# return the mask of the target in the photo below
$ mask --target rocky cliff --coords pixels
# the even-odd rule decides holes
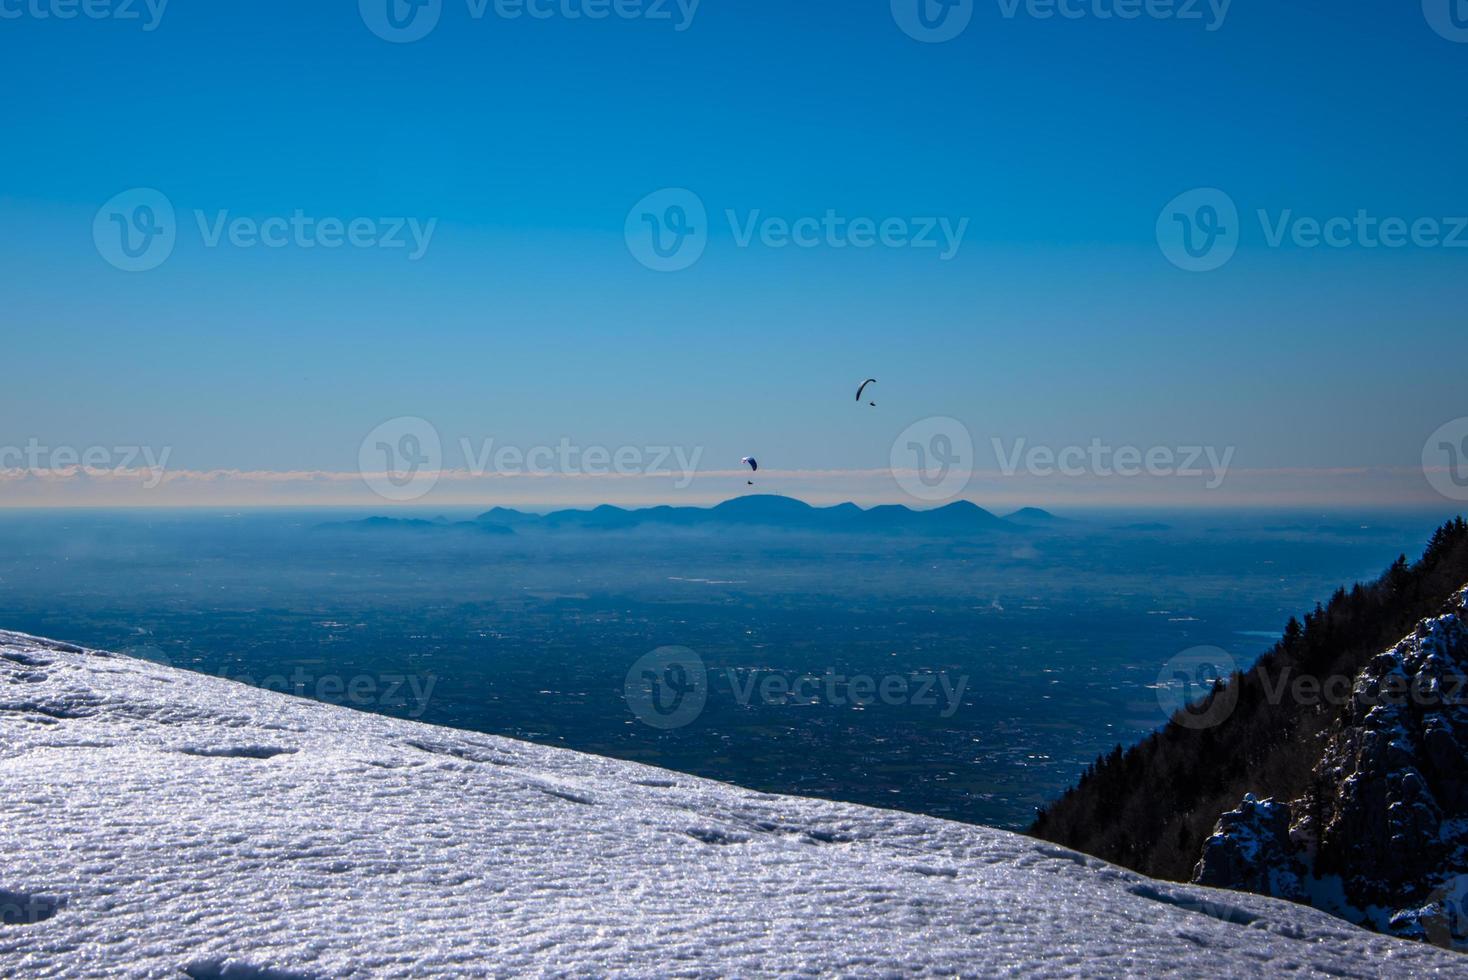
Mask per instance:
[[[1389,933],[1468,951],[1464,900],[1468,895],[1468,657],[1467,589],[1457,594],[1441,614],[1422,620],[1411,634],[1375,658],[1355,677],[1343,712],[1331,729],[1308,792],[1292,801],[1259,800],[1247,795],[1237,809],[1224,814],[1204,846],[1193,881],[1302,902]]]

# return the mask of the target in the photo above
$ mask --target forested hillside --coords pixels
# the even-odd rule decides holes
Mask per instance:
[[[1031,834],[1161,878],[1188,880],[1221,814],[1236,807],[1245,794],[1290,801],[1307,795],[1331,725],[1343,716],[1351,683],[1374,656],[1395,643],[1424,617],[1435,614],[1468,580],[1468,524],[1460,517],[1436,530],[1421,560],[1411,565],[1403,555],[1376,581],[1338,590],[1328,603],[1287,624],[1281,640],[1250,670],[1235,674],[1204,700],[1128,751],[1119,746],[1095,762],[1062,798],[1038,813]]]

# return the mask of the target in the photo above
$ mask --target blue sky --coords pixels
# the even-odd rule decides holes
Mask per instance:
[[[1468,413],[1461,386],[1468,248],[1272,247],[1258,217],[1450,219],[1468,213],[1462,165],[1468,145],[1468,46],[1439,35],[1417,3],[1358,10],[1314,0],[1282,5],[1236,0],[1222,20],[1203,2],[1200,20],[1100,18],[1117,0],[1085,0],[1079,20],[1004,13],[1009,0],[975,3],[967,30],[943,44],[914,41],[883,2],[699,3],[692,16],[568,19],[584,0],[557,0],[550,18],[472,17],[466,0],[445,0],[435,30],[414,43],[388,43],[369,30],[356,3],[168,4],[152,30],[143,0],[136,20],[40,17],[65,0],[0,0],[0,77],[8,94],[0,168],[7,380],[0,392],[0,446],[166,446],[174,470],[353,474],[366,433],[398,415],[427,418],[444,438],[444,468],[463,466],[459,444],[696,447],[716,473],[754,452],[772,472],[822,473],[821,495],[842,497],[841,475],[882,471],[902,429],[932,415],[958,419],[974,434],[976,470],[994,470],[993,438],[1009,444],[1233,447],[1238,471],[1383,469],[1361,498],[1393,503],[1430,492],[1418,469],[1429,434]],[[737,225],[759,217],[966,222],[960,249],[946,261],[933,249],[740,246]],[[426,250],[210,246],[198,223],[294,215],[314,220],[433,223]],[[705,251],[689,269],[656,273],[637,262],[623,232],[634,203],[663,188],[688,188],[707,209]],[[1158,248],[1158,213],[1193,188],[1220,188],[1239,209],[1237,255],[1213,272],[1182,271]],[[125,273],[100,255],[92,225],[106,202],[137,187],[160,190],[176,213],[176,247],[156,269]],[[112,501],[111,485],[68,496],[49,484],[0,502]],[[617,498],[590,480],[573,492],[554,480],[516,497]],[[858,413],[850,393],[869,374],[882,379],[879,408]],[[901,499],[899,489],[853,477],[849,496]],[[660,483],[637,499],[678,496]],[[1250,502],[1247,480],[1229,501]]]

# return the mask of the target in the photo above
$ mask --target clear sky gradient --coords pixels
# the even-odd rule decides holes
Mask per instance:
[[[1220,25],[1205,1],[1201,20],[1100,18],[1117,0],[1072,1],[1080,19],[1005,13],[1009,0],[973,3],[968,29],[945,43],[920,43],[900,28],[888,0],[702,1],[690,21],[669,1],[670,19],[568,17],[584,0],[557,0],[549,18],[473,17],[467,0],[444,0],[437,27],[416,43],[389,43],[370,31],[357,2],[170,3],[159,20],[138,0],[140,21],[51,17],[65,0],[0,0],[0,78],[6,94],[0,157],[5,377],[0,389],[0,446],[167,447],[171,470],[208,476],[213,494],[141,496],[105,479],[66,489],[30,478],[0,481],[0,504],[340,501],[329,474],[355,474],[368,431],[397,415],[427,418],[443,437],[445,469],[465,467],[459,444],[697,448],[708,476],[685,488],[643,479],[636,494],[591,480],[550,480],[514,493],[453,479],[434,492],[490,501],[714,498],[746,489],[732,472],[745,454],[759,455],[776,489],[802,494],[801,474],[820,473],[818,498],[904,499],[899,486],[879,479],[900,431],[930,415],[961,419],[977,444],[970,498],[1059,499],[1094,482],[1119,501],[1247,502],[1285,470],[1294,503],[1331,502],[1354,472],[1354,503],[1399,503],[1433,497],[1420,471],[1425,440],[1468,410],[1463,377],[1468,280],[1468,228],[1459,248],[1272,245],[1256,214],[1446,220],[1468,214],[1468,47],[1435,29],[1420,4],[1234,1]],[[1006,444],[1233,447],[1240,479],[1227,498],[1085,479],[997,489],[993,438]],[[741,246],[724,212],[773,218],[967,219],[961,249],[947,262],[934,249]],[[209,246],[194,213],[259,221],[300,211],[311,219],[436,222],[427,250]],[[1169,201],[1194,188],[1220,188],[1239,208],[1237,255],[1213,272],[1182,271],[1158,247],[1157,220]],[[689,269],[659,273],[638,263],[623,232],[634,204],[661,188],[688,188],[708,209],[706,250]],[[136,187],[158,189],[177,212],[175,250],[150,272],[121,272],[100,254],[92,226],[105,202]],[[853,403],[857,382],[880,378],[876,409]]]

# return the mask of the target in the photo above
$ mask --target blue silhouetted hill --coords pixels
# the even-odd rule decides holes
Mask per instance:
[[[864,509],[852,503],[818,507],[791,497],[761,494],[737,497],[708,508],[660,506],[635,510],[606,505],[586,510],[560,510],[540,516],[497,506],[477,517],[479,522],[513,528],[616,530],[651,527],[696,528],[751,527],[813,532],[963,535],[1010,530],[1014,527],[976,504],[964,500],[934,509],[920,510],[901,505],[885,505]]]

